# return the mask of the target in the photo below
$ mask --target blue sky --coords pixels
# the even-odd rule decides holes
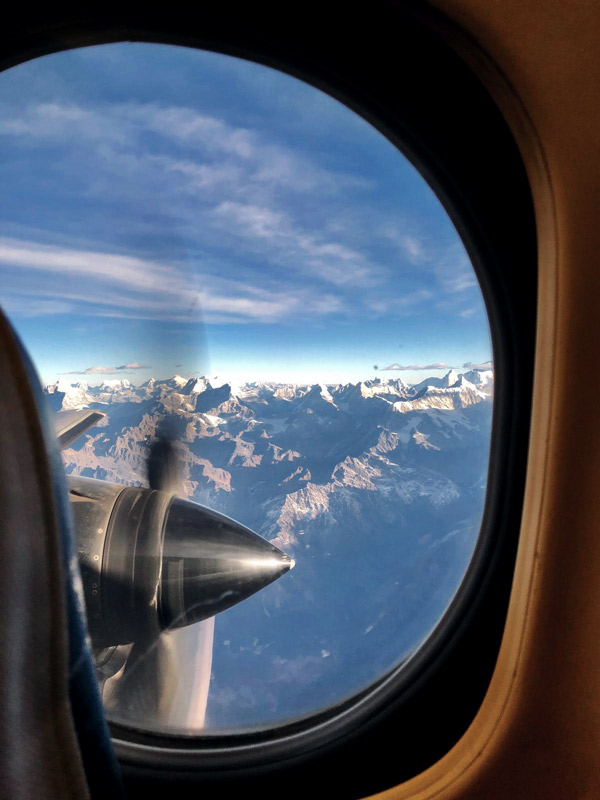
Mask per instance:
[[[0,202],[0,300],[31,353],[45,383],[66,375],[93,383],[124,376],[135,382],[172,375],[217,374],[238,380],[347,381],[386,375],[416,382],[426,374],[443,374],[446,367],[487,361],[491,355],[487,317],[474,273],[450,220],[424,181],[401,154],[366,122],[324,93],[270,69],[224,56],[168,46],[121,44],[75,50],[38,59],[5,72],[0,79],[0,166],[3,190]],[[391,364],[412,367],[405,371],[375,372]]]

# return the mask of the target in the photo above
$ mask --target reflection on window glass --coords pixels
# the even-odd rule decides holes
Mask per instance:
[[[36,363],[58,426],[74,431],[62,454],[71,492],[98,674],[109,718],[144,728],[183,733],[239,731],[273,726],[335,706],[409,659],[426,640],[448,607],[466,571],[478,535],[486,487],[493,385],[489,328],[479,286],[459,238],[435,196],[407,160],[367,123],[325,94],[270,69],[224,56],[168,46],[117,44],[51,55],[9,70],[0,81],[1,176],[0,299]],[[103,413],[88,421],[76,413],[89,409]],[[191,506],[199,503],[233,520]]]

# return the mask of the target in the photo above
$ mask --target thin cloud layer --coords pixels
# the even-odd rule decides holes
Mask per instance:
[[[138,362],[134,362],[126,364],[116,367],[116,370],[120,371],[123,370],[134,370],[147,369],[151,369],[151,367],[147,365],[143,365]]]
[[[360,345],[391,362],[396,347],[380,348],[382,342],[419,340],[422,357],[433,361],[442,353],[458,362],[471,352],[486,358],[488,345],[472,348],[473,335],[486,338],[485,313],[474,271],[449,219],[422,179],[386,140],[347,109],[322,94],[265,68],[247,64],[244,80],[230,83],[198,53],[122,44],[83,53],[74,51],[17,67],[18,93],[0,83],[0,138],[5,156],[4,190],[11,199],[0,239],[0,302],[24,329],[39,334],[55,316],[56,350],[63,370],[77,363],[115,364],[122,359],[117,342],[136,333],[139,362],[97,369],[134,372],[159,359],[148,343],[165,327],[188,332],[190,348],[215,345],[232,362],[273,364],[273,348],[304,351],[303,361],[324,357],[331,366],[349,361],[336,355]],[[166,356],[169,340],[161,342],[160,358],[171,363],[188,354]],[[391,366],[386,369],[446,369],[446,365]],[[164,78],[175,65],[182,78],[176,85]],[[84,348],[95,333],[97,342],[89,361]],[[67,331],[78,326],[87,336],[67,337]],[[282,365],[295,360],[279,354]]]
[[[66,375],[79,375],[94,374],[105,375],[121,373],[129,374],[133,374],[133,371],[142,369],[151,369],[150,366],[139,364],[139,361],[130,363],[114,367],[96,365],[82,370],[78,370],[60,373]]]
[[[96,316],[104,316],[185,321],[198,320],[200,311],[206,321],[245,322],[249,321],[276,322],[291,315],[325,315],[339,312],[344,304],[342,298],[305,287],[271,279],[264,288],[251,282],[233,280],[206,273],[202,276],[203,289],[194,291],[194,283],[201,278],[184,265],[171,265],[119,254],[84,251],[0,237],[0,266],[8,272],[5,299],[30,298],[34,306],[42,298],[50,305],[41,312],[47,314],[84,313]],[[31,280],[31,272],[41,274],[42,278]]]
[[[17,113],[11,108],[0,120],[0,136],[18,148],[55,147],[60,150],[60,168],[76,183],[89,174],[83,193],[97,205],[109,198],[114,202],[144,209],[144,197],[157,197],[168,203],[168,215],[158,206],[159,224],[172,224],[174,214],[183,233],[195,245],[228,254],[230,275],[239,258],[260,264],[253,277],[254,286],[259,286],[266,270],[283,269],[283,286],[277,287],[277,295],[264,298],[220,294],[207,289],[199,300],[204,313],[214,313],[213,322],[280,320],[304,309],[311,314],[336,313],[342,305],[360,312],[403,313],[430,298],[432,288],[414,285],[409,292],[396,293],[395,303],[380,297],[395,282],[388,259],[373,258],[374,232],[342,224],[347,208],[364,203],[371,184],[361,175],[326,169],[299,150],[269,140],[264,132],[237,125],[189,107],[136,102],[89,106],[65,101],[35,103]],[[210,285],[205,263],[195,261],[185,269],[145,257],[56,247],[45,243],[4,238],[0,243],[0,265],[72,275],[83,288],[85,281],[98,281],[132,291],[154,292],[171,308],[167,318],[181,321],[190,279],[190,267]],[[472,269],[460,249],[433,253],[422,237],[383,223],[384,238],[398,246],[409,263],[431,264],[431,277],[449,294],[461,292],[475,285]],[[134,298],[123,297],[120,303],[105,302],[96,293],[95,304],[111,305],[110,316],[126,315],[123,309],[129,306],[134,319],[144,316]],[[346,297],[318,302],[324,282]],[[329,211],[326,197],[350,193],[347,199],[332,205],[336,214]],[[145,304],[146,318],[161,316],[151,304]],[[289,294],[300,295],[298,303],[290,302]],[[79,161],[91,165],[80,172]],[[52,298],[64,302],[65,295]]]
[[[402,365],[395,363],[380,369],[383,371],[412,371],[429,370],[452,369],[453,367],[448,364],[439,362],[437,363],[422,365],[424,364]]]
[[[93,366],[86,369],[81,370],[77,370],[61,373],[65,375],[77,375],[94,374],[92,375],[114,374],[117,372],[117,368],[105,366]]]
[[[482,371],[487,371],[493,369],[493,365],[491,361],[487,361],[483,363],[479,363],[466,362],[463,364],[463,368],[471,370]]]

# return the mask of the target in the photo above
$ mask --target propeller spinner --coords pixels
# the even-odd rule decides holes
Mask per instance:
[[[150,449],[148,464],[150,488],[128,487],[94,479],[69,476],[68,483],[74,513],[92,645],[96,648],[127,644],[158,635],[164,630],[183,627],[211,617],[243,600],[274,581],[294,566],[293,560],[272,544],[236,521],[203,506],[174,496],[171,490],[177,483],[177,462],[175,450],[168,437],[160,436]]]

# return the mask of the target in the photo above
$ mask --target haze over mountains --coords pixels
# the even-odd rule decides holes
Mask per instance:
[[[251,383],[236,387],[202,378],[151,380],[137,387],[126,380],[108,381],[98,386],[62,381],[45,389],[52,410],[92,407],[104,410],[108,416],[62,453],[67,473],[132,484],[144,484],[147,446],[166,419],[175,435],[182,476],[180,493],[236,518],[275,543],[296,559],[296,569],[246,602],[218,616],[207,724],[216,728],[266,724],[301,715],[334,703],[382,675],[413,651],[429,633],[452,598],[468,564],[479,529],[484,502],[491,427],[493,372],[474,370],[460,374],[452,370],[441,378],[430,377],[411,387],[397,378],[380,378],[347,385]]]

